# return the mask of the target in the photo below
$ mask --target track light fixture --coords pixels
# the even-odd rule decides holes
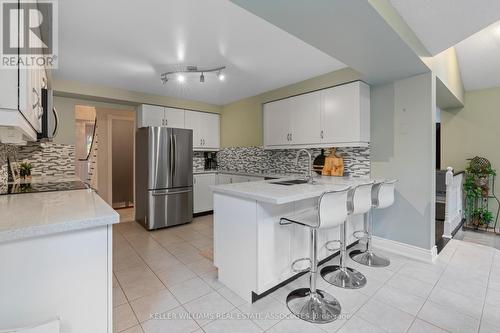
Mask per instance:
[[[188,76],[193,73],[200,74],[199,79],[200,84],[205,82],[205,77],[204,73],[214,73],[220,81],[224,81],[225,75],[221,72],[227,67],[223,66],[214,68],[205,68],[201,69],[196,66],[188,66],[184,69],[167,72],[161,74],[160,78],[162,83],[165,84],[169,81],[170,77],[174,75],[176,76],[178,82],[181,83],[185,82]]]
[[[219,71],[217,75],[217,76],[220,81],[224,81],[225,77],[225,75]]]

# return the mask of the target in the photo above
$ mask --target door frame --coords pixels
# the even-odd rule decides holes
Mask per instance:
[[[109,205],[112,207],[113,203],[112,186],[112,155],[112,124],[113,120],[119,120],[132,121],[134,130],[136,127],[136,120],[134,117],[120,116],[111,114],[107,116],[107,154],[108,158],[107,173],[107,196],[109,201]],[[136,202],[135,193],[135,156],[136,146],[135,131],[133,134],[133,184],[133,199],[134,207]]]

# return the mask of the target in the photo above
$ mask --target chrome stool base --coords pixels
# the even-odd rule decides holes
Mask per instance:
[[[311,294],[311,290],[308,288],[301,288],[293,291],[288,295],[286,300],[287,306],[292,313],[300,319],[313,323],[322,324],[331,322],[337,319],[341,312],[341,307],[339,302],[331,295],[321,290],[317,289],[315,295]]]
[[[340,266],[334,265],[323,267],[320,273],[324,280],[331,284],[341,288],[352,289],[356,289],[361,288],[366,285],[367,281],[364,275],[358,271],[352,268],[347,267],[343,270]]]
[[[366,251],[356,250],[354,250],[350,252],[350,256],[352,260],[360,264],[372,267],[385,267],[390,265],[390,261],[389,259],[382,256],[377,255],[372,252]]]

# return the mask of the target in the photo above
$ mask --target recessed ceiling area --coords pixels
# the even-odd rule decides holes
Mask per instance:
[[[455,46],[461,70],[462,78],[465,90],[474,90],[495,87],[500,87],[500,20],[486,28],[466,39]]]
[[[224,104],[346,67],[343,63],[232,3],[224,0],[202,1],[193,0],[139,1],[108,0],[104,1],[90,0],[84,1],[67,0],[59,2],[59,69],[53,71],[55,79],[72,80],[86,83],[199,101],[216,104]],[[224,81],[219,81],[215,76],[207,75],[204,83],[200,83],[199,75],[187,76],[185,83],[172,82],[162,85],[159,74],[188,65],[196,65],[200,67],[226,66]]]
[[[414,32],[430,53],[431,55],[435,55],[445,50],[500,19],[500,0],[390,0],[390,2]]]

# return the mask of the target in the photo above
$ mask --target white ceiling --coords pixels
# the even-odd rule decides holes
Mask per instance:
[[[95,0],[65,0],[59,2],[59,68],[53,75],[58,79],[65,79],[155,94],[219,104],[227,103],[342,68],[346,66],[337,60],[232,3],[224,0],[201,1],[197,0],[132,1],[114,0],[101,1]],[[179,66],[179,64],[205,66],[227,66],[225,83],[217,81],[214,76],[205,75],[206,79],[204,84],[199,83],[199,77],[195,75],[183,84],[173,81],[163,86],[160,81],[160,73]]]
[[[364,80],[371,84],[377,84],[389,82],[426,72],[428,68],[408,45],[400,37],[376,10],[370,1],[325,0],[303,1],[277,0],[268,1],[264,0],[230,0],[255,14],[348,65],[362,74]]]
[[[436,55],[500,19],[500,0],[390,0],[392,4],[432,55]]]
[[[500,20],[490,26],[468,38],[456,45],[457,54],[465,90],[474,90],[495,87],[500,87]]]

